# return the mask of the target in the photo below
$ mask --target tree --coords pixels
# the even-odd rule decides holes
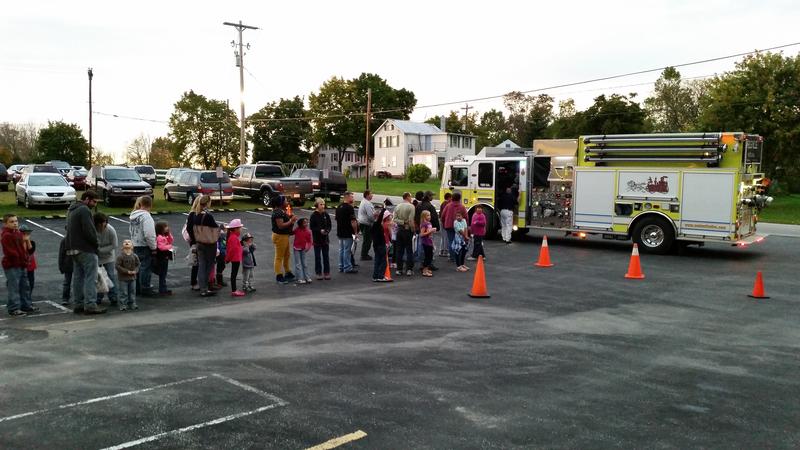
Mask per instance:
[[[504,113],[494,109],[492,109],[482,114],[476,135],[476,149],[480,150],[484,147],[489,147],[496,146],[504,141],[508,139],[512,139]]]
[[[304,149],[308,144],[311,138],[311,126],[306,118],[308,115],[301,97],[296,96],[292,99],[281,99],[276,102],[269,103],[256,113],[247,118],[252,130],[250,137],[253,143],[253,162],[260,160],[275,160],[283,162],[307,162],[310,155]]]
[[[585,127],[585,115],[575,107],[575,101],[570,98],[559,102],[558,112],[550,126],[547,133],[550,138],[571,139],[577,138]]]
[[[144,134],[141,134],[128,145],[125,156],[127,163],[134,165],[142,165],[151,164],[150,159],[150,155],[152,143],[152,139],[148,136]]]
[[[449,133],[466,134],[477,135],[478,131],[477,117],[477,113],[473,113],[462,117],[460,117],[456,111],[450,111],[449,115],[445,118],[445,130],[441,130]],[[437,115],[425,120],[425,123],[431,124],[437,127],[441,128],[441,120],[442,116]]]
[[[177,145],[167,137],[159,137],[152,141],[149,153],[149,163],[155,167],[160,168],[169,168],[178,166],[180,163],[177,156],[181,153]]]
[[[644,101],[644,105],[652,125],[653,132],[686,132],[695,130],[699,113],[699,99],[701,83],[688,83],[682,81],[680,73],[672,67],[667,67],[656,82],[653,95]]]
[[[509,111],[509,116],[507,122],[510,133],[516,143],[523,147],[530,147],[534,139],[546,137],[546,131],[553,118],[553,98],[546,94],[541,94],[537,96],[529,96],[516,91],[506,94],[503,98],[504,104]]]
[[[238,121],[234,111],[229,108],[225,102],[207,98],[190,90],[184,93],[181,99],[175,103],[175,110],[170,118],[169,124],[171,137],[178,146],[184,150],[183,159],[190,163],[194,163],[206,169],[210,169],[220,165],[231,167],[239,164],[239,132]]]
[[[60,121],[53,122],[49,121],[47,127],[40,130],[36,148],[36,162],[42,162],[50,160],[63,160],[68,162],[73,165],[87,165],[89,145],[86,139],[83,137],[81,129],[75,124],[70,124]]]
[[[363,73],[357,78],[350,80],[335,76],[323,83],[317,94],[312,93],[309,97],[309,110],[311,114],[314,128],[312,139],[315,144],[326,144],[338,151],[340,161],[347,147],[354,147],[359,154],[365,154],[366,122],[365,118],[368,88],[372,90],[372,108],[373,114],[369,130],[375,130],[385,120],[390,118],[407,120],[417,101],[413,92],[403,89],[393,89],[386,81],[376,74]],[[373,140],[369,139],[370,153],[372,153]]]
[[[0,146],[9,150],[12,155],[12,162],[23,163],[33,162],[36,156],[36,147],[39,131],[39,127],[32,123],[22,124],[0,123]]]
[[[626,95],[612,94],[609,98],[602,94],[594,99],[594,104],[583,112],[582,128],[579,134],[617,134],[644,133],[648,131],[645,120],[645,114],[639,104],[631,100]],[[630,93],[630,98],[635,97],[635,93]]]
[[[769,176],[776,177],[788,184],[791,191],[800,191],[800,110],[800,56],[786,57],[779,53],[766,52],[747,56],[736,65],[736,69],[708,81],[707,94],[700,98],[700,123],[705,130],[741,131],[764,136],[764,147],[761,167]]]
[[[106,153],[95,147],[93,154],[93,160],[92,165],[114,165],[115,161],[113,155],[110,153]]]
[[[1,163],[7,167],[12,164],[13,160],[13,153],[7,148],[2,145],[0,145],[0,163]]]

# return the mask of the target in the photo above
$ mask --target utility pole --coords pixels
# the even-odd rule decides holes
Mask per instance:
[[[89,169],[91,169],[92,165],[93,142],[92,139],[92,122],[93,118],[92,103],[92,84],[93,72],[92,68],[88,68],[89,92],[89,146],[88,161]]]
[[[459,109],[465,110],[464,121],[463,128],[463,130],[466,134],[467,128],[469,110],[474,108],[473,106],[469,106],[468,102],[467,104],[466,102],[465,107]]]
[[[256,30],[260,28],[253,26],[243,25],[240,19],[238,24],[225,21],[222,25],[231,26],[237,29],[239,38],[238,45],[238,52],[235,50],[236,64],[239,68],[240,74],[240,157],[240,164],[246,163],[245,158],[245,145],[246,141],[245,132],[245,126],[246,122],[244,100],[244,79],[243,75],[244,69],[244,46],[242,42],[242,34],[245,29],[251,29]],[[235,41],[231,41],[231,45],[235,48],[237,44]],[[250,46],[248,42],[245,47],[249,50]]]
[[[365,168],[366,172],[365,189],[370,189],[370,132],[371,110],[371,88],[368,88],[367,97],[366,122],[365,152],[365,156],[366,166]]]

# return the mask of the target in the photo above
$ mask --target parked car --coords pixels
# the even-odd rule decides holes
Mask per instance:
[[[147,182],[153,189],[157,182],[157,177],[155,169],[150,165],[135,165],[134,168],[139,175],[143,181]]]
[[[62,174],[56,167],[49,164],[30,164],[25,166],[24,166],[20,173],[20,179],[28,174],[35,173],[53,173]],[[19,180],[14,182],[20,181]]]
[[[54,166],[57,170],[58,169],[61,174],[64,175],[70,170],[72,170],[72,166],[68,163],[64,161],[58,160],[51,160],[44,163]]]
[[[8,191],[10,180],[9,174],[9,170],[0,162],[0,190],[4,191]]]
[[[167,170],[165,177],[165,184],[175,182],[178,180],[180,174],[185,171],[190,170],[194,170],[190,168],[171,168]]]
[[[301,178],[310,178],[312,181],[312,197],[328,197],[333,202],[338,202],[340,198],[347,190],[347,181],[345,177],[341,172],[332,170],[311,169],[308,168],[304,169],[297,169],[292,173],[292,177]]]
[[[136,169],[122,166],[93,166],[88,173],[86,180],[87,188],[95,190],[100,196],[105,204],[109,207],[114,201],[125,200],[132,200],[140,196],[146,195],[153,196],[153,190],[149,183],[143,182]]]
[[[235,194],[249,196],[254,199],[260,199],[265,205],[269,205],[269,200],[276,195],[282,194],[289,198],[295,206],[301,206],[312,193],[311,178],[301,178],[285,177],[281,166],[272,164],[248,164],[237,167],[230,176]]]
[[[387,171],[381,171],[376,171],[375,176],[378,178],[384,178],[388,179],[393,178],[392,174]]]
[[[68,182],[72,183],[73,187],[77,190],[86,190],[86,179],[88,172],[84,169],[72,169],[67,173],[65,177]]]
[[[158,185],[158,183],[165,184],[167,169],[155,169],[156,175],[156,181]]]
[[[61,174],[51,173],[31,173],[26,175],[15,185],[15,191],[16,203],[19,205],[24,204],[26,208],[30,208],[36,205],[58,205],[67,206],[76,200],[76,191],[69,184]]]
[[[211,170],[206,171],[188,170],[182,172],[177,182],[168,183],[164,188],[164,196],[167,201],[180,201],[185,200],[191,205],[196,197],[203,194],[210,195],[213,200],[228,202],[233,201],[233,188],[231,184],[231,180],[227,174],[223,174],[221,181],[216,175],[216,172]]]
[[[79,166],[73,165],[72,168],[76,170],[83,170],[88,172],[88,170],[83,166]]]
[[[9,167],[7,171],[9,178],[13,183],[17,183],[21,177],[23,168],[27,165],[21,164],[16,164]]]

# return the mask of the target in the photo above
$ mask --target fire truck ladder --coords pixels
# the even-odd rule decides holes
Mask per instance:
[[[665,133],[663,134],[601,135],[585,136],[583,140],[585,156],[584,160],[588,162],[604,163],[609,162],[703,162],[710,166],[718,164],[727,148],[721,141],[721,133]]]

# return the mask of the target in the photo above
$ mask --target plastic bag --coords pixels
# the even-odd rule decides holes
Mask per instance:
[[[108,275],[104,267],[98,267],[98,272],[96,285],[96,289],[98,294],[103,294],[108,293],[113,286],[113,284]]]
[[[195,246],[192,246],[189,251],[185,257],[185,260],[188,266],[192,267],[198,265],[197,251]]]

